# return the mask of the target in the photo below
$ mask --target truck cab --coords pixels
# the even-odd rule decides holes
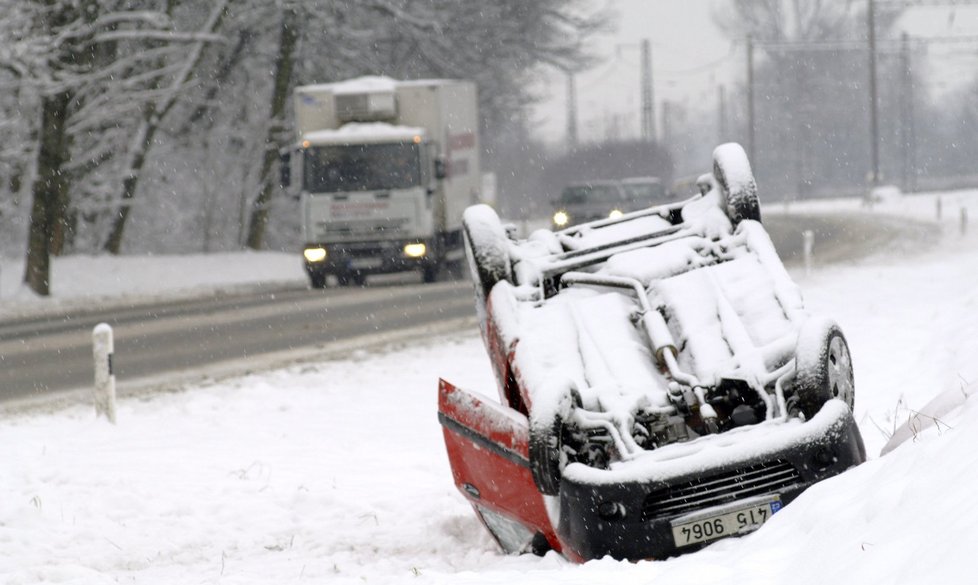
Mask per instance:
[[[332,274],[340,285],[363,284],[368,274],[419,270],[425,282],[434,281],[447,263],[462,261],[461,214],[463,208],[478,201],[481,178],[479,174],[474,87],[470,83],[439,81],[398,82],[385,78],[363,78],[345,83],[298,87],[296,105],[299,153],[294,159],[293,176],[301,177],[300,193],[305,267],[313,287],[323,288]]]

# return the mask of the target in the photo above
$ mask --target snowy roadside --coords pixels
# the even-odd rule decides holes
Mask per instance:
[[[222,294],[306,287],[307,281],[301,261],[296,254],[277,252],[230,252],[214,254],[136,256],[70,256],[52,259],[52,295],[46,299],[38,298],[22,284],[24,265],[23,258],[0,258],[0,318],[78,309],[132,306],[163,301],[191,299]]]
[[[314,363],[192,387],[183,392],[121,401],[118,427],[94,419],[89,407],[72,407],[53,414],[8,415],[0,429],[0,442],[8,446],[0,478],[0,582],[13,584],[186,583],[561,583],[873,583],[968,582],[978,507],[971,488],[978,480],[978,407],[972,402],[884,458],[876,457],[890,430],[937,393],[978,381],[978,232],[960,236],[950,218],[939,248],[914,254],[883,254],[852,264],[795,273],[810,309],[836,318],[849,337],[856,373],[856,412],[872,461],[812,488],[753,535],[714,544],[701,552],[661,562],[620,563],[607,558],[576,567],[556,555],[508,557],[499,553],[453,485],[436,416],[436,377],[494,396],[492,372],[476,331],[423,340],[387,353],[352,352],[351,359]],[[923,198],[887,212],[911,214]]]

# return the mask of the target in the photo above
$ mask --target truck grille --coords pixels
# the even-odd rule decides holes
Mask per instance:
[[[801,479],[796,469],[789,463],[783,460],[775,460],[756,464],[656,490],[650,493],[644,501],[642,515],[643,520],[648,520],[671,517],[744,498],[773,493],[799,483]]]
[[[362,221],[363,220],[350,221],[334,221],[326,224],[320,228],[325,230],[325,237],[339,236],[389,234],[399,234],[405,231],[408,219],[388,219],[384,220]]]

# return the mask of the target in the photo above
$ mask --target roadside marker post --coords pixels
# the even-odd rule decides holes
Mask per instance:
[[[803,238],[803,258],[806,275],[811,273],[814,244],[814,234],[813,230],[806,230],[802,232]]]
[[[112,327],[105,323],[100,323],[93,329],[94,381],[94,397],[96,416],[104,415],[111,423],[116,424],[116,399],[115,378],[112,363],[114,348]]]

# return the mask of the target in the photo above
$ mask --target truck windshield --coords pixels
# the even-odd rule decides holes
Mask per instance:
[[[421,175],[419,148],[417,144],[396,143],[392,144],[370,144],[323,146],[305,149],[304,162],[304,189],[310,192],[317,193],[361,191],[408,188],[420,185]]]

